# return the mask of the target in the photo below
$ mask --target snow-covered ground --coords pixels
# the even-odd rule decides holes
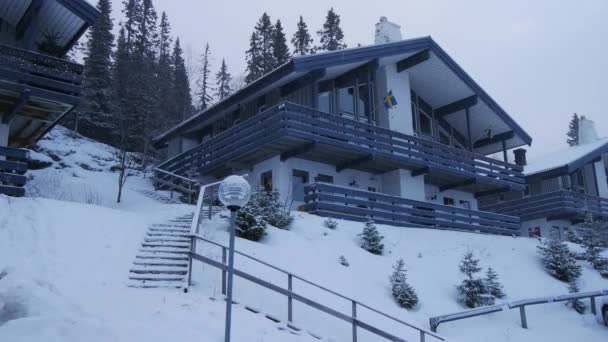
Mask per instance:
[[[142,195],[139,190],[150,188],[148,180],[139,175],[128,180],[122,204],[115,204],[116,174],[111,172],[113,153],[109,147],[86,140],[69,138],[61,127],[40,143],[41,152],[32,154],[34,158],[52,163],[50,167],[29,172],[28,193],[35,197],[17,199],[0,196],[0,341],[222,341],[224,305],[220,292],[221,274],[215,269],[196,262],[194,269],[194,285],[187,294],[172,289],[136,289],[126,287],[128,272],[147,226],[190,212],[193,206],[161,204]],[[456,286],[462,279],[457,266],[466,250],[473,251],[483,267],[492,266],[498,273],[507,293],[506,301],[567,293],[566,286],[546,274],[536,253],[537,240],[455,232],[377,226],[384,236],[385,252],[382,256],[371,255],[358,247],[358,234],[362,228],[362,223],[340,221],[336,231],[323,228],[323,218],[295,212],[296,219],[289,231],[270,228],[266,237],[258,243],[237,239],[237,249],[400,318],[428,329],[428,317],[465,309],[456,300]],[[581,315],[560,303],[527,308],[529,329],[521,329],[517,310],[513,310],[441,325],[438,333],[453,341],[606,341],[608,330],[589,314]],[[279,328],[285,327],[239,307],[235,308],[234,341],[313,341],[309,335],[297,336]],[[334,341],[350,340],[350,325],[294,302],[294,323]],[[284,320],[287,314],[286,298],[236,278],[235,294],[238,301]],[[399,258],[404,258],[408,269],[408,279],[418,293],[421,304],[413,311],[401,310],[391,298],[388,280],[392,264]],[[341,311],[350,314],[350,304],[295,280],[293,290]],[[236,257],[236,267],[281,286],[287,286],[287,277],[242,257]],[[380,316],[359,308],[358,315],[362,320],[414,341],[419,337],[414,331],[391,324]],[[211,240],[227,244],[226,221],[219,216],[204,223],[202,234]],[[608,282],[583,263],[583,274],[579,282],[582,291],[608,288]],[[220,249],[207,245],[199,245],[199,252],[220,260]],[[360,332],[359,341],[376,341],[380,340]],[[341,254],[351,263],[348,268],[339,264]]]

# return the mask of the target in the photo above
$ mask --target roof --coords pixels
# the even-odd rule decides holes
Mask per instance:
[[[37,0],[2,0],[0,3],[0,18],[16,28],[18,34],[32,28],[31,22],[33,17],[38,15],[39,23],[39,31],[38,35],[35,39],[39,42],[43,39],[45,34],[57,34],[59,38],[59,44],[63,47],[65,52],[69,51],[73,45],[82,35],[88,27],[93,25],[99,14],[98,10],[85,0],[49,0],[45,1]]]
[[[561,174],[572,173],[582,166],[598,158],[604,153],[608,152],[608,136],[593,142],[582,145],[571,146],[554,151],[534,160],[535,161],[523,167],[525,176],[542,176],[552,174]]]
[[[443,86],[441,96],[427,101],[438,108],[446,104],[474,95],[479,96],[479,113],[472,112],[473,118],[477,114],[480,118],[487,112],[493,112],[498,118],[485,120],[493,120],[498,128],[496,133],[512,131],[515,138],[509,149],[526,144],[531,145],[532,139],[486,92],[429,36],[389,43],[366,46],[294,57],[288,62],[280,66],[268,74],[245,87],[223,101],[203,111],[198,113],[154,139],[154,147],[161,147],[172,137],[192,130],[212,116],[272,87],[279,86],[314,70],[323,69],[328,70],[325,77],[330,77],[340,71],[344,72],[369,62],[375,59],[379,59],[381,64],[395,63],[424,50],[429,50],[431,55],[430,60],[413,67],[425,72],[425,77],[412,78],[410,82],[416,82],[418,87],[426,89],[433,89],[435,93],[439,93],[438,86]],[[446,119],[454,126],[462,125],[462,120],[448,115]]]

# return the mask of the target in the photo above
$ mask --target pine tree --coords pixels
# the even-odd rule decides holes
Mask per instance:
[[[582,242],[582,240],[579,235],[576,228],[574,227],[570,227],[567,234],[567,241],[577,244],[581,244]]]
[[[338,227],[338,222],[335,220],[331,218],[327,218],[323,223],[323,225],[327,228],[334,230]]]
[[[210,55],[210,48],[208,43],[207,43],[201,56],[200,61],[200,65],[199,78],[197,82],[198,89],[197,93],[199,110],[203,111],[207,109],[212,101],[210,81],[209,77],[211,72]]]
[[[365,224],[362,233],[358,235],[361,237],[361,242],[360,246],[364,249],[373,254],[382,255],[384,246],[381,242],[384,238],[378,231],[373,221],[374,220],[368,220]]]
[[[231,82],[232,78],[229,72],[228,72],[226,64],[224,59],[222,59],[221,67],[219,71],[216,75],[216,93],[215,97],[216,97],[218,101],[221,101],[228,97],[232,93],[231,86]]]
[[[503,298],[506,296],[504,292],[503,287],[498,278],[498,274],[490,267],[488,267],[484,281],[484,292],[493,296],[497,298]]]
[[[250,39],[250,48],[246,51],[247,69],[246,73],[245,82],[248,84],[256,80],[264,75],[261,63],[260,40],[259,36],[257,32],[253,32]]]
[[[572,299],[567,302],[567,305],[571,306],[572,308],[580,314],[584,314],[586,309],[586,307],[584,303],[579,299]],[[569,293],[576,293],[580,292],[580,291],[577,284],[576,285],[576,280],[575,280],[568,282],[568,289]]]
[[[179,38],[177,38],[175,42],[172,56],[174,71],[173,82],[174,80],[173,89],[173,98],[174,102],[173,113],[175,116],[175,123],[180,122],[187,118],[190,115],[192,106],[192,102],[190,90],[190,84],[187,73]]]
[[[259,213],[268,224],[281,229],[285,229],[290,225],[293,219],[288,210],[284,210],[280,202],[280,194],[277,189],[268,190],[258,187],[255,192],[255,196],[252,197],[256,207],[259,208]]]
[[[253,241],[259,241],[265,234],[266,226],[266,222],[262,216],[258,212],[257,207],[249,203],[238,211],[236,219],[236,235],[243,238]]]
[[[304,55],[309,54],[313,52],[312,44],[313,40],[309,32],[306,24],[303,20],[303,18],[301,15],[299,21],[297,25],[297,30],[292,37],[291,42],[294,47],[294,55]]]
[[[317,47],[317,50],[324,51],[331,51],[345,48],[347,47],[345,43],[343,43],[344,35],[342,30],[340,26],[340,16],[334,12],[332,7],[327,14],[325,23],[323,24],[323,28],[317,32],[319,39],[321,45]]]
[[[465,278],[457,288],[461,300],[468,308],[474,308],[483,305],[494,305],[494,297],[486,293],[484,286],[484,281],[481,279],[476,277],[476,274],[481,271],[481,267],[479,267],[479,260],[474,258],[473,252],[468,251],[465,255],[459,266],[460,272],[465,275]]]
[[[84,135],[105,143],[116,143],[109,129],[109,124],[111,116],[111,87],[112,81],[110,76],[114,36],[112,32],[113,26],[111,15],[111,4],[109,0],[100,0],[96,6],[100,14],[88,33],[88,38],[84,60],[84,66],[82,92],[82,105],[77,111],[75,122],[75,133],[80,129]]]
[[[275,64],[273,67],[273,69],[287,62],[290,58],[289,48],[288,48],[285,34],[283,31],[282,25],[280,20],[277,20],[272,33],[272,49],[273,57]]]
[[[391,286],[392,294],[395,299],[401,307],[408,309],[414,308],[418,303],[418,297],[415,291],[412,286],[408,284],[407,279],[406,273],[405,264],[403,259],[399,259],[393,267],[393,272],[389,278]]]
[[[543,257],[543,265],[550,275],[559,280],[566,282],[570,282],[575,280],[581,275],[581,267],[576,262],[575,255],[571,252],[566,244],[556,239],[543,239],[541,243],[538,247],[538,253]]]
[[[170,25],[166,13],[162,12],[159,28],[158,53],[158,59],[156,71],[158,80],[157,84],[159,112],[161,121],[159,125],[159,129],[164,130],[170,128],[175,122],[171,116],[172,106],[173,79],[174,73],[172,57],[172,39],[170,35]]]
[[[247,69],[248,73],[246,79],[247,83],[250,83],[266,74],[274,69],[277,64],[273,51],[273,39],[274,27],[271,22],[270,17],[264,12],[255,27],[250,40],[250,49],[246,51],[247,63]]]
[[[567,142],[569,146],[575,146],[579,144],[579,121],[585,118],[584,114],[579,116],[577,113],[574,113],[571,120],[569,124],[569,129],[567,133]]]
[[[587,210],[584,222],[581,228],[581,244],[584,249],[583,255],[586,261],[587,261],[597,270],[604,270],[608,264],[608,261],[602,257],[602,254],[605,250],[599,231],[600,228],[598,223],[596,223],[591,212]]]

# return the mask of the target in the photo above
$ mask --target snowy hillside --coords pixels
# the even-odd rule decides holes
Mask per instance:
[[[39,341],[222,341],[224,306],[220,290],[221,274],[216,268],[194,263],[194,285],[187,294],[171,289],[135,289],[126,286],[129,270],[148,226],[192,212],[193,207],[181,204],[163,204],[145,196],[140,191],[152,189],[149,181],[140,174],[127,180],[123,203],[115,204],[117,176],[112,170],[114,152],[111,147],[84,139],[74,139],[61,127],[51,132],[32,155],[40,169],[28,172],[28,198],[0,197],[0,341],[22,342]],[[384,238],[385,251],[383,256],[372,255],[358,247],[358,235],[363,227],[361,223],[340,221],[336,231],[323,227],[323,218],[294,211],[295,220],[289,231],[270,228],[261,243],[237,239],[237,249],[407,321],[428,329],[428,317],[464,310],[456,300],[456,286],[462,279],[457,267],[464,253],[470,249],[480,259],[482,267],[492,266],[498,273],[507,294],[505,301],[567,293],[566,285],[550,277],[543,269],[536,251],[537,240],[456,232],[377,226]],[[438,332],[450,341],[605,341],[608,331],[590,314],[580,315],[560,303],[527,308],[529,329],[521,329],[517,310],[513,310],[441,325]],[[314,339],[244,309],[248,305],[285,321],[287,302],[285,297],[236,279],[235,295],[237,302],[233,332],[234,341],[310,341]],[[350,341],[350,325],[294,302],[294,324],[332,341]],[[409,280],[419,294],[420,305],[412,311],[401,310],[391,297],[388,279],[393,264],[399,258],[405,258]],[[237,256],[236,267],[281,286],[286,286],[286,276]],[[335,299],[295,280],[294,291],[347,313],[351,311],[350,302]],[[202,236],[227,245],[226,221],[221,214],[203,224]],[[417,340],[417,335],[387,322],[376,314],[360,309],[359,318],[411,340]],[[579,282],[582,291],[608,288],[608,282],[583,262],[583,274]],[[220,261],[221,250],[200,244],[198,252]],[[359,341],[378,341],[360,332]],[[339,259],[342,255],[349,261],[349,267],[341,266]]]

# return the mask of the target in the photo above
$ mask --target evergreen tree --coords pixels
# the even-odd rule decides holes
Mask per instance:
[[[313,52],[312,44],[313,40],[309,32],[306,24],[303,20],[303,18],[301,15],[299,21],[297,25],[297,30],[292,37],[291,42],[294,47],[294,55],[305,55]]]
[[[486,293],[483,280],[476,277],[476,274],[481,271],[481,267],[479,267],[479,260],[474,258],[473,252],[468,251],[465,255],[459,266],[460,272],[465,275],[465,278],[457,288],[461,300],[467,307],[472,308],[484,305],[494,305],[494,297]]]
[[[346,44],[343,42],[344,36],[343,32],[340,26],[340,16],[334,12],[332,7],[327,14],[325,23],[323,24],[323,28],[317,32],[319,39],[321,45],[317,47],[317,50],[324,51],[331,51],[346,48]]]
[[[335,220],[331,218],[327,218],[323,223],[323,224],[325,227],[333,230],[337,228],[338,226],[338,222]]]
[[[412,286],[408,284],[407,279],[406,273],[405,264],[403,259],[399,259],[393,267],[393,272],[389,278],[390,284],[391,284],[392,294],[395,299],[401,307],[408,309],[414,308],[418,303],[418,297],[415,291]]]
[[[130,53],[132,49],[132,44],[136,38],[136,36],[138,33],[138,24],[142,19],[142,5],[141,0],[123,0],[123,8],[122,12],[126,20],[123,26],[122,26],[125,30],[125,45]]]
[[[594,221],[593,214],[589,211],[586,212],[584,223],[583,222],[581,229],[581,244],[584,249],[583,255],[586,261],[587,261],[597,270],[604,270],[608,265],[608,261],[602,257],[602,254],[605,250],[600,234],[600,225]]]
[[[580,120],[584,118],[584,116],[580,116],[576,113],[574,113],[571,120],[569,124],[569,129],[567,133],[567,142],[569,146],[575,146],[579,144],[579,124]]]
[[[268,190],[258,187],[256,191],[256,195],[253,200],[260,211],[260,214],[268,224],[281,229],[285,229],[290,225],[293,220],[293,218],[287,210],[284,210],[280,202],[280,194],[277,189]]]
[[[159,126],[163,130],[168,129],[175,122],[170,115],[172,110],[171,103],[172,103],[173,81],[174,74],[172,56],[172,39],[170,35],[170,25],[166,13],[162,12],[159,28],[158,55],[157,70],[158,100],[160,118],[161,122]]]
[[[250,39],[250,48],[246,52],[247,67],[245,81],[248,84],[256,80],[264,75],[264,73],[261,64],[260,40],[259,36],[257,32],[253,32]]]
[[[581,244],[582,242],[582,241],[575,227],[570,227],[567,234],[567,241],[578,244]]]
[[[490,267],[488,267],[484,281],[484,292],[497,298],[503,298],[506,296],[504,292],[503,287],[498,278],[498,274]]]
[[[559,280],[567,282],[575,281],[581,274],[581,267],[576,262],[575,255],[568,248],[566,244],[556,239],[543,239],[541,243],[538,247],[538,253],[543,257],[543,265],[550,275]]]
[[[84,66],[82,90],[82,106],[77,110],[75,122],[75,133],[80,129],[84,135],[105,143],[115,143],[108,125],[111,120],[111,87],[112,81],[110,77],[114,36],[112,32],[113,26],[111,15],[111,4],[109,0],[99,0],[97,8],[100,13],[95,23],[88,32],[88,38],[84,60]]]
[[[289,49],[287,45],[286,37],[282,27],[281,21],[277,20],[272,33],[272,49],[273,57],[275,64],[273,67],[273,69],[285,63],[289,60],[290,56]]]
[[[224,59],[222,59],[221,67],[219,71],[216,76],[217,87],[216,90],[216,97],[218,101],[221,101],[228,97],[232,93],[231,86],[231,82],[232,78],[229,72],[228,72],[226,64]]]
[[[368,220],[365,224],[363,230],[361,234],[359,234],[361,238],[361,242],[360,246],[364,249],[373,254],[382,255],[384,246],[381,242],[384,238],[378,231],[373,221],[374,220]]]
[[[198,102],[199,110],[203,111],[207,109],[212,101],[210,79],[209,79],[211,71],[210,56],[210,48],[208,43],[207,43],[201,56],[200,61],[200,65],[199,78],[197,82],[198,90],[197,94],[198,98]]]
[[[190,90],[190,84],[187,73],[179,38],[177,38],[175,42],[172,56],[174,72],[173,81],[174,81],[173,88],[173,113],[175,116],[175,123],[183,121],[191,114],[192,102]]]
[[[586,309],[586,307],[584,303],[579,299],[572,299],[567,302],[567,305],[571,306],[572,308],[580,314],[584,314]],[[568,289],[569,293],[576,293],[580,292],[580,291],[577,284],[576,285],[576,280],[575,280],[568,282]]]
[[[236,219],[236,235],[243,238],[253,241],[259,241],[265,234],[266,226],[266,222],[254,205],[249,203],[238,211]]]

